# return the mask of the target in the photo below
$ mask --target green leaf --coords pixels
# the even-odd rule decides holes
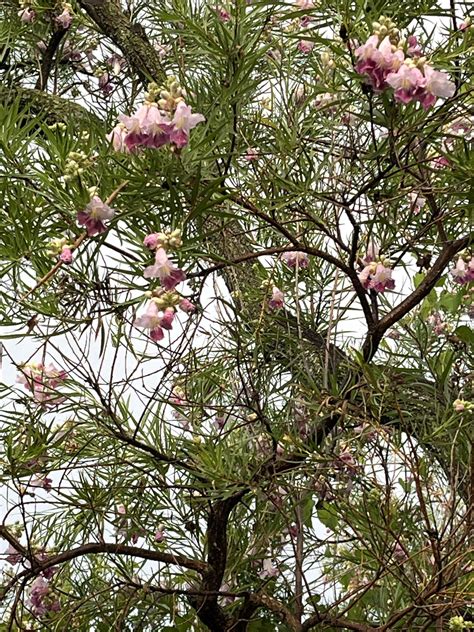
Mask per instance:
[[[333,507],[327,503],[323,503],[322,507],[318,509],[318,518],[323,525],[332,530],[336,530],[338,523],[338,517]]]
[[[470,345],[474,345],[474,332],[471,327],[466,325],[462,325],[457,328],[453,333],[464,342]]]

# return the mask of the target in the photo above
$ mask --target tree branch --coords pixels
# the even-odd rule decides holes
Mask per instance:
[[[108,0],[78,0],[79,4],[99,28],[105,36],[110,38],[113,42],[123,53],[131,67],[145,83],[150,81],[161,82],[165,79],[165,72],[158,52],[147,38],[144,28],[140,24],[132,23],[121,10],[119,4]]]

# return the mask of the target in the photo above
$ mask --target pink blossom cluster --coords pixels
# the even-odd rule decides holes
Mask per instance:
[[[297,251],[288,251],[290,252],[285,252],[281,255],[281,259],[285,262],[288,267],[293,268],[307,268],[309,265],[309,258],[307,254],[303,252]]]
[[[44,576],[37,576],[29,590],[29,601],[33,614],[37,617],[41,617],[45,615],[49,612],[59,612],[61,608],[58,598],[52,591],[49,581]]]
[[[474,255],[472,255],[468,261],[462,256],[458,257],[456,264],[450,271],[454,281],[460,284],[465,284],[469,283],[474,280]]]
[[[190,130],[200,123],[206,121],[201,113],[192,113],[191,107],[186,104],[181,96],[173,112],[163,108],[159,104],[153,101],[145,101],[132,116],[120,115],[118,124],[107,137],[112,144],[115,151],[124,152],[130,152],[142,148],[159,148],[165,145],[169,144],[179,149],[185,147],[189,141]]]
[[[451,81],[446,73],[435,70],[421,55],[421,50],[415,36],[408,37],[407,58],[400,44],[395,45],[393,36],[387,35],[382,39],[380,34],[372,34],[364,44],[355,49],[355,55],[357,59],[355,68],[358,73],[365,76],[368,84],[377,92],[390,88],[394,89],[394,98],[405,105],[414,101],[419,101],[424,109],[428,109],[435,104],[437,98],[447,98],[453,96],[455,92],[455,84]]]
[[[62,238],[60,239],[54,239],[50,242],[48,250],[46,254],[52,257],[58,257],[61,262],[65,264],[69,264],[72,263],[73,257],[73,245],[68,243],[67,238]]]
[[[170,260],[167,253],[167,248],[178,248],[181,244],[180,231],[176,230],[168,234],[164,233],[152,233],[146,236],[144,240],[144,245],[151,250],[155,251],[155,260],[153,264],[147,267],[144,271],[144,278],[158,278],[162,286],[165,290],[172,290],[180,283],[185,280],[186,276],[183,270],[174,265]]]
[[[103,221],[112,219],[115,215],[115,211],[102,201],[97,195],[93,195],[90,201],[83,211],[78,212],[77,216],[77,220],[80,225],[85,227],[88,236],[104,233],[107,229],[107,228]]]
[[[155,250],[155,260],[153,264],[144,269],[144,278],[158,278],[161,284],[160,288],[152,292],[152,296],[145,313],[135,319],[134,326],[149,330],[152,340],[159,341],[164,338],[164,330],[171,330],[176,313],[176,307],[189,314],[195,311],[195,305],[188,299],[180,296],[175,290],[176,286],[185,280],[185,272],[173,264],[169,258],[166,249],[171,248],[178,248],[181,244],[181,234],[178,229],[169,233],[152,233],[147,235],[144,240],[144,245],[151,250]]]
[[[51,363],[46,366],[41,363],[32,362],[21,366],[20,365],[21,373],[17,378],[17,382],[23,384],[27,390],[32,392],[35,400],[44,405],[55,405],[63,402],[65,398],[58,395],[55,389],[62,384],[67,377],[67,373],[63,370],[58,369]]]
[[[383,293],[387,290],[392,290],[395,286],[395,282],[392,278],[392,269],[380,261],[374,261],[365,266],[358,275],[359,280],[364,288],[364,289],[369,290],[373,289],[377,292]]]
[[[449,324],[445,322],[439,312],[435,312],[430,315],[427,319],[428,324],[430,325],[435,335],[439,336],[443,334],[446,330]]]

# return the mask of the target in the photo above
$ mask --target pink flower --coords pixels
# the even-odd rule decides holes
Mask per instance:
[[[445,331],[447,327],[447,323],[443,321],[441,314],[439,312],[435,312],[429,316],[427,320],[428,324],[432,327],[434,333],[438,336],[442,335]]]
[[[163,542],[165,539],[165,534],[164,525],[160,524],[157,529],[155,533],[155,541],[159,543]]]
[[[362,286],[366,289],[373,289],[378,292],[385,292],[383,291],[394,289],[395,283],[392,278],[392,269],[384,265],[380,262],[373,262],[365,266],[358,276]]]
[[[170,290],[174,289],[180,282],[184,281],[185,277],[184,271],[176,267],[169,259],[164,249],[160,247],[156,249],[155,258],[155,263],[144,270],[144,278],[159,278],[162,285],[165,289]]]
[[[383,265],[382,263],[378,263],[376,267],[375,271],[371,276],[369,284],[369,289],[373,289],[378,292],[383,292],[388,289],[389,290],[394,289],[395,283],[392,277],[392,269]]]
[[[61,403],[65,399],[53,391],[62,384],[64,380],[68,377],[65,371],[56,369],[52,363],[45,367],[42,363],[37,363],[31,362],[20,367],[22,372],[17,378],[17,382],[23,384],[25,388],[33,393],[35,400],[45,405],[53,405]]]
[[[300,40],[298,43],[297,48],[300,52],[304,54],[308,54],[313,50],[315,43],[316,42],[305,40]]]
[[[4,555],[6,555],[5,560],[11,564],[11,565],[15,565],[21,562],[22,558],[22,555],[10,544],[9,544],[6,551],[5,550]]]
[[[262,569],[259,573],[259,577],[262,579],[271,578],[278,576],[279,572],[278,567],[274,566],[272,560],[269,558],[263,560]]]
[[[315,19],[311,16],[309,15],[305,15],[300,18],[299,23],[300,28],[304,29],[309,27],[310,25],[314,20]]]
[[[174,143],[179,148],[186,146],[189,140],[189,132],[198,124],[205,121],[205,117],[199,113],[191,113],[192,108],[183,102],[179,102],[172,120],[173,127],[170,134],[170,142]]]
[[[99,78],[98,81],[99,89],[106,95],[110,94],[113,88],[111,83],[110,76],[108,72],[104,72]]]
[[[460,255],[455,266],[450,272],[453,277],[454,281],[461,284],[466,284],[474,280],[474,256],[472,256],[468,264]]]
[[[419,57],[421,56],[423,52],[419,44],[416,36],[412,35],[407,38],[408,49],[407,47],[407,53],[412,57]]]
[[[402,103],[407,104],[416,99],[420,93],[420,89],[424,88],[426,84],[426,79],[418,68],[410,67],[406,64],[402,64],[396,73],[389,73],[386,78],[386,83],[392,87],[395,90],[394,95],[396,100]]]
[[[438,156],[432,160],[433,168],[437,169],[450,166],[450,162],[446,157],[442,156]]]
[[[186,313],[191,314],[195,312],[196,311],[196,307],[189,299],[185,298],[184,298],[180,301],[179,306],[179,308]]]
[[[125,141],[127,134],[127,130],[126,126],[122,123],[118,123],[108,135],[105,136],[107,140],[112,143],[113,148],[116,152],[120,152],[127,153],[130,151]]]
[[[281,309],[284,305],[284,295],[281,290],[274,286],[272,290],[272,298],[268,301],[268,305],[271,310],[276,310]]]
[[[315,8],[315,4],[314,4],[313,0],[296,0],[295,5],[298,7],[302,10],[310,10]]]
[[[389,73],[394,73],[399,69],[404,59],[404,53],[392,45],[388,36],[380,42],[378,35],[373,35],[368,38],[366,43],[355,50],[355,55],[358,59],[355,68],[358,73],[367,77],[369,85],[371,85],[375,91],[380,91],[386,88],[386,79]]]
[[[43,602],[44,598],[48,595],[49,591],[49,584],[42,576],[38,576],[34,581],[30,588],[29,595],[29,600],[32,607],[33,613],[37,616],[41,616],[47,613],[48,609]]]
[[[393,554],[394,559],[398,562],[402,562],[408,559],[408,557],[404,548],[397,542],[394,547]]]
[[[249,147],[244,158],[249,162],[252,162],[258,160],[259,156],[259,155],[256,149]]]
[[[126,512],[126,508],[124,504],[122,503],[117,505],[117,513],[120,515],[124,515],[128,512]]]
[[[172,329],[172,325],[175,315],[175,311],[173,307],[169,307],[164,310],[160,325],[163,329],[170,330]]]
[[[72,22],[73,18],[73,16],[67,8],[64,8],[61,14],[55,18],[56,23],[64,29],[68,29],[70,26]]]
[[[152,300],[149,303],[145,313],[135,319],[134,324],[136,327],[150,330],[150,336],[152,340],[157,341],[162,340],[164,336],[163,328],[169,330],[172,328],[172,322],[174,318],[174,308],[168,308],[163,312],[161,311],[156,302]]]
[[[38,576],[32,584],[29,590],[29,602],[32,608],[33,614],[38,617],[44,616],[48,612],[58,612],[60,609],[60,605],[58,599],[52,595],[49,583],[44,577]]]
[[[118,54],[114,53],[107,61],[107,63],[112,69],[113,74],[116,76],[120,74],[122,67],[126,63],[124,58]]]
[[[380,249],[378,245],[372,240],[368,244],[366,255],[364,259],[362,259],[362,263],[366,266],[375,261],[378,257]]]
[[[34,10],[28,7],[27,8],[19,10],[18,12],[18,16],[20,17],[21,22],[26,23],[33,23],[36,18],[36,14]]]
[[[448,98],[453,96],[456,90],[455,84],[449,80],[449,77],[446,73],[434,70],[431,66],[425,63],[423,70],[426,81],[425,88],[425,96],[420,100],[424,109],[427,109],[435,103],[437,97],[444,98]]]
[[[120,115],[119,120],[125,127],[127,131],[124,141],[127,148],[131,151],[136,148],[141,146],[158,148],[169,142],[170,123],[169,119],[163,116],[160,112],[156,103],[145,102],[131,117]]]
[[[35,478],[30,481],[30,486],[36,488],[40,487],[44,489],[45,491],[50,492],[52,488],[52,479],[51,479],[47,477],[42,477],[36,476]]]
[[[307,268],[309,265],[309,258],[307,254],[303,252],[297,251],[290,251],[282,254],[281,259],[285,262],[288,267],[293,268],[299,267],[300,268]]]
[[[71,248],[68,246],[64,245],[62,248],[59,258],[63,263],[68,264],[72,263],[73,258],[73,254]]]
[[[107,229],[103,222],[113,218],[115,214],[115,211],[107,205],[97,196],[93,196],[91,200],[84,210],[79,212],[77,216],[78,223],[86,228],[88,236],[93,236],[105,232]]]
[[[146,235],[143,242],[145,246],[151,250],[156,250],[159,244],[161,247],[163,243],[162,235],[164,234],[160,233],[152,233],[147,235]]]
[[[218,17],[220,21],[225,23],[230,21],[231,17],[230,13],[225,9],[222,7],[217,7],[216,10],[217,17]]]

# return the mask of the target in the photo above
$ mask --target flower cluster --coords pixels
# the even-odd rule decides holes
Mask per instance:
[[[453,403],[453,407],[456,413],[457,412],[470,412],[474,411],[474,404],[473,402],[465,401],[467,400],[456,399]]]
[[[32,392],[35,400],[45,405],[55,405],[64,401],[64,397],[59,396],[56,391],[57,387],[61,385],[68,376],[64,370],[57,369],[52,363],[46,366],[41,363],[32,362],[20,366],[21,373],[17,378],[17,382],[23,384],[27,390]]]
[[[93,192],[90,201],[83,211],[78,212],[77,216],[77,220],[80,225],[85,227],[88,236],[93,236],[105,232],[107,228],[103,221],[112,219],[116,212],[106,204]]]
[[[371,289],[381,293],[387,290],[392,290],[395,286],[395,282],[392,278],[392,269],[386,265],[381,261],[373,262],[365,266],[358,276],[359,279],[364,289]]]
[[[470,258],[467,256],[459,256],[456,265],[450,271],[454,281],[460,284],[465,284],[469,283],[474,280],[474,255],[471,255]]]
[[[169,233],[153,233],[146,236],[144,240],[144,245],[151,250],[155,250],[155,262],[144,270],[144,278],[159,278],[162,287],[166,290],[173,290],[180,282],[184,281],[185,277],[184,271],[174,265],[168,257],[167,250],[171,248],[178,248],[182,245],[181,238],[181,233],[178,229]]]
[[[116,151],[129,152],[142,148],[159,148],[168,144],[175,148],[180,149],[188,144],[190,131],[198,124],[205,121],[204,115],[197,113],[192,113],[191,107],[186,104],[184,91],[179,85],[174,78],[168,80],[167,86],[160,90],[155,84],[150,84],[146,100],[132,116],[120,115],[118,124],[107,137]]]
[[[158,341],[164,339],[164,330],[171,330],[177,307],[186,313],[193,313],[196,309],[193,303],[186,298],[181,297],[175,290],[176,286],[185,279],[185,272],[174,265],[170,260],[167,253],[167,249],[178,249],[182,244],[180,229],[165,233],[151,233],[144,238],[144,245],[151,250],[155,250],[155,260],[153,264],[144,269],[144,278],[159,278],[161,287],[148,294],[151,299],[144,314],[136,318],[134,325],[139,328],[148,329],[153,340]]]
[[[56,612],[60,611],[60,603],[56,596],[52,591],[49,580],[42,576],[38,576],[32,584],[29,590],[29,601],[33,614],[37,617],[43,616],[49,612]]]
[[[421,54],[421,49],[415,36],[410,36],[407,41],[400,39],[399,32],[392,21],[382,16],[378,22],[374,23],[374,32],[363,45],[356,48],[355,53],[357,60],[355,68],[358,73],[365,76],[368,84],[377,92],[390,88],[394,89],[394,98],[405,105],[414,101],[419,101],[425,110],[434,105],[438,97],[445,98],[451,97],[455,92],[455,85],[444,72],[436,71]]]
[[[381,293],[385,291],[394,289],[395,283],[392,277],[392,270],[388,260],[379,256],[379,250],[378,246],[371,242],[368,247],[366,255],[361,261],[363,268],[358,275],[359,280],[365,290],[374,290]]]
[[[309,258],[307,254],[303,252],[297,251],[288,251],[290,252],[285,252],[281,255],[281,259],[285,262],[288,267],[293,268],[307,268],[309,265]]]
[[[52,239],[48,245],[48,249],[46,253],[49,257],[58,257],[60,261],[65,264],[69,264],[72,262],[73,254],[72,248],[73,248],[72,244],[68,243],[68,240],[65,238],[57,239]]]

